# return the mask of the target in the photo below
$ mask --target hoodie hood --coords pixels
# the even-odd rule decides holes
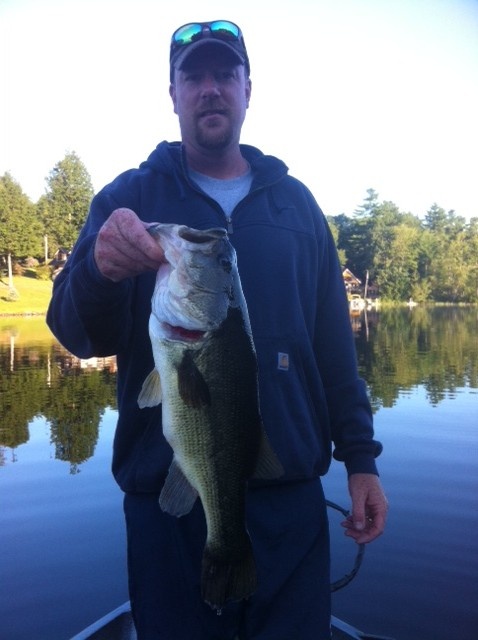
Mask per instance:
[[[149,169],[162,174],[179,177],[188,176],[188,171],[186,158],[183,146],[181,142],[172,142],[162,141],[154,150],[144,162],[140,165],[140,169]],[[253,184],[253,188],[277,182],[288,173],[288,167],[283,161],[273,156],[263,154],[260,150],[255,147],[249,145],[241,144],[240,149],[243,156],[250,165],[254,176]]]

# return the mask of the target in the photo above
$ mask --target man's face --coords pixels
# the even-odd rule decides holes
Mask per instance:
[[[226,56],[218,56],[217,49],[205,47],[196,54],[191,55],[183,69],[175,71],[174,82],[170,87],[170,94],[173,101],[175,113],[178,114],[183,143],[209,151],[221,151],[239,142],[240,134],[251,92],[251,82],[245,75],[245,68],[233,59]]]

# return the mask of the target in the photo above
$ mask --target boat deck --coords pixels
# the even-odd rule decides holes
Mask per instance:
[[[87,628],[75,636],[70,640],[137,640],[137,638],[132,619],[129,601],[122,605]],[[332,640],[393,640],[382,636],[366,634],[345,623],[332,615]]]

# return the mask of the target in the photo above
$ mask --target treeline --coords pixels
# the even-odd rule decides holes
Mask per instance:
[[[446,211],[434,203],[422,220],[412,214],[402,212],[392,201],[379,202],[378,195],[373,189],[369,189],[363,204],[349,217],[344,214],[328,218],[333,233],[338,247],[342,264],[364,282],[368,272],[369,280],[378,286],[380,299],[398,301],[412,298],[417,302],[433,301],[437,302],[478,303],[478,216],[468,222],[453,211]]]
[[[370,282],[377,286],[381,300],[401,301],[411,298],[417,302],[428,301],[478,303],[478,216],[468,222],[462,217],[433,204],[422,220],[411,213],[403,213],[392,201],[379,202],[378,194],[370,188],[364,201],[350,217],[344,214],[328,217],[338,248],[342,263],[364,282],[367,274]],[[75,152],[70,152],[53,168],[48,177],[46,193],[34,204],[8,172],[0,177],[0,256],[4,261],[4,266],[31,257],[46,265],[59,249],[71,249],[86,219],[90,202],[94,194],[90,175]]]

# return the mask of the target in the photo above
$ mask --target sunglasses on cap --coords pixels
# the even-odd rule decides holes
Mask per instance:
[[[242,33],[239,27],[235,24],[229,21],[221,20],[217,21],[200,23],[192,23],[186,24],[178,28],[174,33],[172,37],[171,44],[171,48],[186,46],[191,44],[203,37],[213,37],[228,42],[242,40]]]

